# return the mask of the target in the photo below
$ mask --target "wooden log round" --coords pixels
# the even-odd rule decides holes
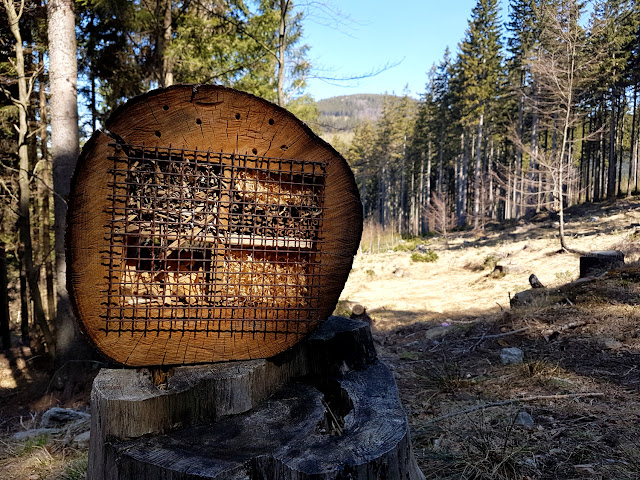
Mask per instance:
[[[223,87],[179,85],[136,97],[115,111],[105,125],[105,130],[96,132],[85,145],[72,180],[67,231],[68,284],[76,314],[85,333],[102,353],[117,363],[134,366],[193,364],[269,357],[288,348],[315,329],[332,312],[349,273],[362,231],[361,203],[353,175],[342,156],[286,110],[251,95]]]

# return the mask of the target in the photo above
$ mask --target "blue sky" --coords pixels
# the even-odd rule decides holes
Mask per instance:
[[[463,37],[475,0],[376,0],[334,0],[333,4],[351,19],[337,28],[321,24],[326,22],[318,15],[310,15],[304,22],[305,41],[310,47],[309,56],[314,67],[320,67],[322,75],[340,77],[365,74],[388,64],[401,63],[374,77],[349,82],[342,87],[316,79],[310,79],[307,91],[317,100],[333,96],[360,93],[392,93],[401,94],[408,83],[412,96],[417,96],[424,91],[428,71],[433,63],[440,61],[447,46],[455,53],[458,43]]]

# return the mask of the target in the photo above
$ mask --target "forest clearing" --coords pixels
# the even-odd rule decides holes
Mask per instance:
[[[635,478],[640,474],[638,435],[640,372],[637,368],[640,289],[640,243],[640,199],[634,198],[613,203],[586,205],[568,210],[567,233],[572,247],[588,250],[618,249],[626,253],[626,267],[591,281],[571,283],[578,278],[578,256],[560,252],[554,220],[544,213],[531,222],[520,221],[508,226],[490,226],[483,232],[453,232],[447,244],[437,237],[399,241],[394,249],[378,253],[359,252],[335,314],[348,316],[354,303],[363,304],[373,319],[374,338],[379,355],[393,370],[409,420],[415,456],[427,478]],[[11,435],[38,424],[43,412],[54,405],[87,410],[91,375],[84,379],[84,388],[71,393],[46,373],[28,367],[27,349],[15,348],[2,358],[0,377],[0,413],[2,433],[0,444],[0,479],[84,479],[87,448],[59,435],[44,435],[16,441]],[[533,272],[546,287],[532,305],[510,309],[509,297],[529,288],[528,277]],[[500,358],[502,348],[519,347],[524,353],[523,363],[502,365]],[[412,250],[421,245],[438,254],[435,262],[412,262]],[[496,264],[507,266],[505,275],[496,279],[491,275]]]

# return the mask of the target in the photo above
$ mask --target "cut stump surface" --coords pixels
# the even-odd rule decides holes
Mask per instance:
[[[393,375],[377,358],[367,323],[332,316],[314,335],[278,357],[261,361],[222,364],[213,369],[204,366],[175,369],[161,389],[153,385],[146,371],[105,370],[96,378],[92,398],[92,430],[88,476],[94,480],[155,479],[297,479],[423,479],[412,454],[407,420],[401,405]]]

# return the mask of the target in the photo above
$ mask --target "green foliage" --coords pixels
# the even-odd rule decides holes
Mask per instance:
[[[351,309],[344,300],[339,300],[334,310],[333,315],[342,317],[349,318],[351,314]]]
[[[556,272],[555,271],[554,275],[557,280],[561,282],[568,283],[572,281],[573,279],[573,272],[570,270],[564,270],[566,271]]]
[[[383,103],[388,95],[370,94],[357,94],[353,95],[339,96],[321,100],[317,102],[318,110],[318,121],[322,130],[329,133],[333,133],[341,131],[353,131],[358,127],[368,122],[375,122],[381,115]]]
[[[84,480],[86,477],[86,473],[88,465],[88,452],[84,451],[81,455],[73,459],[67,463],[65,470],[59,480]]]
[[[400,243],[394,247],[394,251],[399,252],[408,252],[416,250],[419,245],[423,245],[428,243],[428,239],[423,237],[409,237],[411,238],[402,239]]]
[[[317,122],[318,116],[318,107],[316,102],[308,95],[303,95],[288,103],[286,108],[299,119],[309,124],[313,125]]]
[[[419,355],[418,352],[412,351],[402,351],[404,352],[400,352],[398,356],[402,360],[414,361],[419,359]]]
[[[442,393],[455,393],[470,382],[465,377],[460,366],[456,363],[444,362],[442,363],[433,365],[427,373],[429,381],[433,383]]]
[[[125,0],[85,0],[78,5],[81,70],[96,86],[102,103],[95,105],[99,111],[108,112],[123,101],[162,83],[164,65],[171,70],[175,83],[215,83],[235,87],[271,101],[277,101],[277,63],[279,48],[280,3],[269,0],[250,2],[239,0],[211,3],[165,1],[171,6],[171,37],[167,40],[162,40],[166,28],[160,15],[161,3],[129,2]],[[287,27],[285,55],[286,71],[284,88],[287,104],[307,122],[316,118],[313,103],[304,95],[305,81],[310,65],[306,57],[308,47],[300,43],[302,32],[302,13],[290,2],[286,11]]]
[[[393,248],[394,253],[395,252],[410,252],[414,250],[415,246],[410,244],[402,243],[401,243],[397,245]]]
[[[27,439],[23,445],[21,450],[20,455],[29,455],[35,450],[44,446],[48,444],[49,440],[49,435],[44,434],[31,438]]]
[[[411,256],[411,260],[414,262],[433,262],[437,261],[439,257],[437,253],[431,250],[428,250],[424,253],[414,252]]]
[[[459,88],[457,93],[459,98],[463,124],[471,124],[478,120],[479,115],[489,113],[491,104],[498,100],[503,72],[502,67],[501,25],[499,19],[499,0],[478,0],[473,10],[465,38],[460,45],[461,52],[458,58],[458,74]]]

